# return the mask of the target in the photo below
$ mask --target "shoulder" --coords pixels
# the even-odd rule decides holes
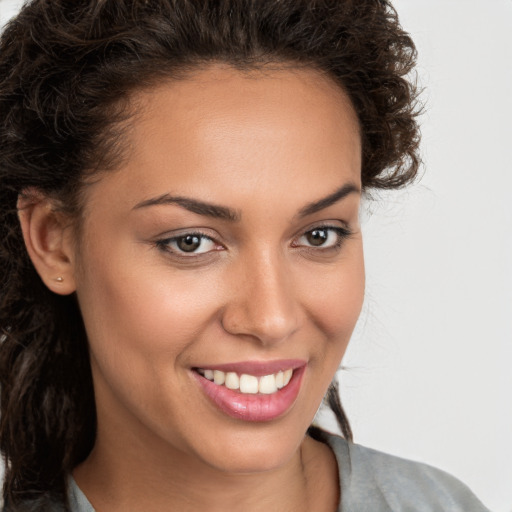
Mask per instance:
[[[48,496],[44,495],[15,506],[4,506],[0,501],[0,512],[94,512],[94,509],[76,483],[71,474],[67,477],[67,499],[64,497],[60,498],[57,496]],[[67,505],[64,501],[68,502]]]
[[[43,497],[30,500],[26,501],[21,504],[13,506],[4,506],[0,507],[0,512],[66,512],[67,509],[63,503],[53,499]]]
[[[351,443],[338,436],[327,434],[324,439],[334,452],[338,463],[341,494],[340,510],[347,511],[370,512],[399,511],[436,512],[440,511],[461,512],[488,512],[488,510],[462,482],[445,472],[425,464],[404,459]]]

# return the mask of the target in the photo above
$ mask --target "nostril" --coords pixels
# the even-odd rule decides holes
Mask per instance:
[[[299,326],[299,322],[295,313],[288,315],[282,315],[271,314],[266,316],[250,314],[243,312],[232,310],[224,314],[221,320],[222,328],[228,333],[239,336],[242,335],[249,336],[257,339],[263,343],[276,343],[287,339],[293,335],[297,330]]]

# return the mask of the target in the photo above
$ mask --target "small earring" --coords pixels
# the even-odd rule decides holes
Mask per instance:
[[[56,277],[55,280],[56,281],[60,283],[62,283],[64,281],[63,277],[59,276],[60,277]]]

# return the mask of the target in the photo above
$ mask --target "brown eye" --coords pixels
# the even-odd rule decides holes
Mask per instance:
[[[187,235],[182,237],[181,237],[176,240],[176,244],[179,249],[184,252],[194,252],[200,247],[201,243],[201,237],[196,235]]]
[[[325,244],[329,237],[329,232],[325,229],[315,229],[305,234],[306,239],[308,243],[312,246],[321,246]]]
[[[161,240],[157,242],[157,246],[162,250],[182,256],[194,256],[204,254],[215,250],[217,246],[213,239],[201,233],[190,233],[178,236]]]
[[[295,246],[300,246],[312,248],[317,248],[320,250],[332,249],[341,247],[343,241],[349,237],[351,233],[348,228],[335,226],[324,226],[320,227],[314,228],[304,233],[297,241],[292,244]]]

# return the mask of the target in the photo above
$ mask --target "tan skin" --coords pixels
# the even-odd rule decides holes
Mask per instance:
[[[223,65],[213,65],[177,82],[164,83],[134,96],[138,111],[127,134],[130,150],[119,169],[105,174],[87,189],[80,241],[50,200],[33,193],[31,199],[20,199],[20,217],[29,254],[46,285],[57,294],[77,293],[89,341],[98,417],[98,436],[92,453],[72,474],[97,511],[141,511],[335,511],[340,498],[336,462],[329,448],[304,435],[345,352],[362,304],[364,289],[364,268],[359,216],[361,180],[361,147],[356,116],[345,94],[333,81],[308,68],[244,73]],[[286,412],[272,421],[253,422],[232,418],[216,407],[192,378],[192,368],[238,361],[267,361],[293,358],[307,361],[298,397]],[[238,219],[230,220],[194,212],[175,203],[140,206],[144,202],[168,194],[232,209]],[[183,251],[176,237],[199,232],[199,243],[192,253]],[[346,186],[353,190],[323,206],[318,202]],[[315,228],[325,236],[320,246],[312,243]]]

